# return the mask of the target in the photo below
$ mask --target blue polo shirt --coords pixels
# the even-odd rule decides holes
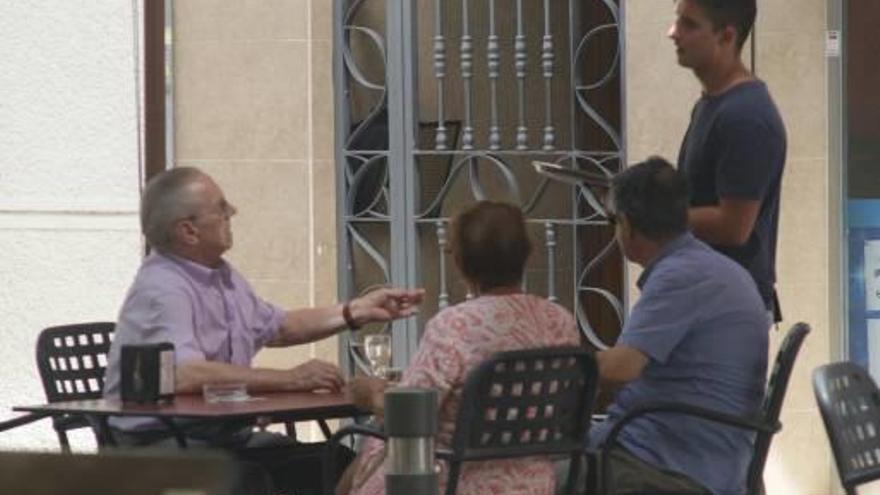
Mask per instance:
[[[591,443],[597,445],[603,441],[614,421],[634,407],[647,402],[664,401],[692,404],[736,415],[751,415],[759,409],[765,387],[768,347],[768,326],[765,307],[750,275],[737,263],[687,233],[668,243],[644,271],[638,281],[641,295],[625,324],[617,343],[640,350],[650,359],[640,377],[623,387],[608,410],[609,419],[591,430]],[[636,419],[625,427],[618,438],[620,444],[637,457],[662,469],[682,473],[720,495],[744,495],[747,468],[751,458],[754,434],[738,429],[679,414],[653,414]]]

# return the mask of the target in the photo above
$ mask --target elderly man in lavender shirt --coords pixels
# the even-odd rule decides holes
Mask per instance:
[[[750,275],[734,261],[712,249],[687,231],[688,190],[686,178],[661,158],[651,158],[618,174],[612,182],[610,218],[616,219],[616,237],[625,257],[645,268],[638,281],[641,293],[614,347],[596,354],[602,387],[618,389],[605,421],[590,429],[591,444],[601,445],[615,422],[631,409],[647,402],[664,401],[692,404],[740,416],[754,414],[760,407],[767,369],[768,337],[765,306]],[[745,495],[746,470],[751,457],[753,434],[734,428],[677,414],[651,414],[632,421],[622,429],[610,456],[614,493],[653,493]]]
[[[176,393],[200,393],[203,383],[244,382],[250,391],[309,391],[323,389],[338,390],[345,384],[337,366],[316,359],[288,369],[252,368],[252,358],[261,348],[289,346],[318,341],[348,327],[356,327],[369,322],[384,321],[413,315],[423,296],[423,290],[381,289],[344,303],[326,307],[284,310],[258,297],[247,282],[222,256],[232,245],[231,218],[236,212],[213,179],[196,168],[178,167],[161,173],[147,184],[141,203],[141,220],[143,232],[153,251],[144,261],[122,307],[108,359],[104,396],[118,397],[120,381],[120,349],[122,345],[170,342],[176,347]],[[236,449],[266,445],[283,446],[293,444],[284,437],[253,434],[246,424],[187,429],[197,442]],[[168,436],[161,425],[150,419],[116,418],[110,422],[122,444],[149,445],[164,442]]]

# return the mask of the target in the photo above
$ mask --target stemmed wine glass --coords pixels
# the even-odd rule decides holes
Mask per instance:
[[[388,373],[391,362],[391,348],[390,335],[383,333],[367,335],[364,339],[364,348],[366,356],[370,364],[371,372],[373,376],[384,379],[388,377]]]

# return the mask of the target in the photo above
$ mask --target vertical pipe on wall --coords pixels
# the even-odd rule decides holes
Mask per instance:
[[[349,92],[347,86],[347,82],[344,52],[348,38],[346,31],[346,16],[347,0],[333,0],[333,78],[336,89],[334,93],[334,144],[336,180],[337,250],[337,290],[339,300],[347,300],[355,295],[353,279],[352,244],[346,219],[347,212],[346,197],[348,192],[346,143],[351,123],[348,100]],[[351,332],[341,332],[338,337],[340,342],[338,359],[342,369],[348,376],[354,371],[349,354],[349,350],[352,339]]]
[[[848,249],[846,207],[846,139],[845,90],[847,59],[846,26],[847,2],[828,0],[827,5],[827,37],[836,32],[841,50],[837,57],[829,56],[826,63],[827,70],[828,146],[828,163],[829,205],[832,209],[837,208],[839,212],[828,216],[830,242],[828,271],[829,281],[829,321],[832,328],[840,328],[840,332],[829,331],[831,359],[845,360],[849,358],[849,320],[846,316],[849,306],[849,292],[845,282],[845,276],[848,272]]]
[[[386,0],[386,14],[387,62],[386,87],[397,89],[388,93],[388,143],[389,196],[391,231],[396,234],[391,236],[391,282],[396,285],[419,287],[419,242],[415,223],[417,196],[416,164],[414,152],[417,148],[418,108],[417,9],[419,0]],[[418,322],[416,317],[393,321],[392,326],[393,361],[395,366],[405,366],[416,350],[419,339]]]
[[[174,21],[173,4],[174,0],[165,0],[165,16],[164,51],[165,57],[164,61],[165,105],[165,130],[164,135],[166,140],[165,145],[166,168],[173,167],[176,160],[175,154],[176,152],[174,131],[175,133],[174,97],[175,93],[174,88]]]

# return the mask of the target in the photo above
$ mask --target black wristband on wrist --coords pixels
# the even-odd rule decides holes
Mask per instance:
[[[355,321],[351,313],[350,306],[350,301],[346,301],[343,305],[342,310],[342,316],[348,328],[352,330],[356,330],[361,327]]]

